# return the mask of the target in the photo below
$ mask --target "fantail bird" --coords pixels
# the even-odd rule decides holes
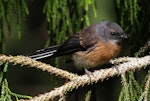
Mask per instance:
[[[74,65],[79,68],[86,68],[86,69],[95,67],[106,63],[111,59],[116,57],[120,53],[122,44],[122,40],[125,38],[127,38],[127,35],[120,26],[116,23],[108,21],[102,21],[101,23],[95,24],[84,28],[77,34],[73,35],[61,45],[51,46],[46,49],[37,50],[36,52],[29,56],[30,58],[35,59],[39,59],[47,57],[55,57],[65,55],[72,54],[72,60],[74,61]]]

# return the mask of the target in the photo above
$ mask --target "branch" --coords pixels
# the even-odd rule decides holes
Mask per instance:
[[[147,81],[145,85],[145,89],[143,93],[144,93],[144,101],[148,101],[148,92],[150,84],[150,76],[149,74]]]
[[[43,70],[41,71],[46,71],[52,74],[55,74],[57,76],[61,76],[59,77],[65,78],[71,80],[75,77],[77,77],[77,75],[72,73],[67,72],[69,71],[62,70],[58,68],[52,66],[48,64],[43,63],[32,59],[28,57],[22,56],[10,56],[2,55],[1,53],[0,60],[2,62],[6,62],[13,63],[14,65],[18,64],[22,66],[26,66],[33,67],[39,69]]]
[[[34,98],[30,100],[33,101],[47,101],[56,97],[56,96],[60,96],[60,97],[65,95],[68,91],[73,91],[71,90],[76,89],[80,86],[84,86],[86,84],[90,84],[95,83],[101,80],[102,81],[105,79],[118,75],[120,75],[128,71],[133,71],[136,69],[140,69],[143,67],[147,67],[145,66],[150,65],[150,55],[144,56],[146,57],[138,58],[127,57],[119,58],[114,60],[111,61],[117,63],[121,62],[125,62],[126,63],[121,63],[111,68],[96,70],[92,73],[94,75],[89,78],[89,76],[85,74],[86,75],[79,76],[75,74],[71,73],[68,72],[51,66],[47,64],[36,61],[31,59],[27,57],[21,56],[9,56],[1,55],[0,57],[0,61],[3,62],[7,62],[15,64],[27,65],[28,66],[37,68],[42,70],[45,71],[49,72],[58,76],[58,75],[64,78],[72,80],[65,84],[60,87],[56,88],[53,90],[49,92],[42,94],[41,94],[38,96],[32,97]],[[23,101],[22,99],[21,101]]]
[[[67,83],[60,87],[56,88],[53,90],[49,92],[42,94],[38,96],[32,97],[34,98],[28,101],[47,101],[56,97],[56,96],[60,96],[60,97],[67,93],[69,91],[73,91],[71,90],[76,89],[80,86],[84,86],[86,84],[90,84],[95,83],[101,80],[102,81],[107,78],[112,77],[116,75],[120,75],[125,73],[125,72],[133,70],[131,71],[134,71],[136,69],[141,69],[143,67],[147,67],[145,66],[150,65],[150,56],[144,56],[146,57],[138,58],[134,58],[133,57],[134,61],[130,61],[125,63],[120,64],[114,67],[106,69],[103,69],[97,70],[93,72],[93,77],[92,75],[90,79],[88,75],[78,76],[80,77],[78,77],[74,80]]]
[[[150,73],[149,75],[150,72],[150,71],[149,71],[146,83],[145,84],[144,92],[143,92],[139,98],[139,100],[137,101],[148,101],[148,92],[149,94],[148,90],[149,92],[150,80]]]

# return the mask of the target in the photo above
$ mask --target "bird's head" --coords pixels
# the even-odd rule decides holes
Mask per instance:
[[[122,42],[122,40],[128,38],[127,34],[126,34],[120,26],[116,23],[108,21],[105,21],[101,22],[98,26],[98,32],[102,38],[103,41],[106,42],[111,42],[114,43],[112,42],[119,44],[119,46]]]

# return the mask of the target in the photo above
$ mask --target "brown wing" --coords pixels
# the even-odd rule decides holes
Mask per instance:
[[[80,51],[85,51],[93,46],[99,41],[100,41],[100,36],[96,33],[97,27],[96,29],[97,25],[97,24],[93,25],[92,25],[81,30],[80,33],[72,36],[63,44],[59,47],[57,51],[53,56],[58,56],[63,55],[70,54]]]
[[[61,45],[51,46],[46,49],[42,49],[37,51],[29,56],[30,57],[34,59],[39,59],[47,57],[55,57],[65,55],[71,54],[79,51],[85,51],[97,43],[99,39],[99,37],[96,33],[95,35],[96,31],[95,33],[95,25],[93,25],[88,27],[87,27],[81,30],[81,32],[79,34],[73,35]]]
[[[80,40],[80,45],[82,45],[85,49],[86,50],[91,47],[98,43],[101,39],[99,35],[98,36],[97,28],[97,24],[93,24],[95,25],[92,25],[81,30],[80,34],[79,32]]]
[[[56,56],[66,55],[71,54],[75,52],[84,50],[84,48],[80,43],[80,38],[78,34],[76,35],[74,35],[72,36],[61,45],[60,46],[54,54],[53,56],[55,57]]]

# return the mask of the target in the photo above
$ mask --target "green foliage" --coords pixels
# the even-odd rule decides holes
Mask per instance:
[[[90,101],[91,97],[91,95],[92,91],[90,90],[86,93],[85,97],[85,101]]]
[[[13,101],[13,96],[15,99],[15,101],[18,101],[20,97],[21,98],[30,99],[31,97],[30,96],[22,95],[11,92],[8,86],[8,84],[7,80],[5,76],[7,71],[8,66],[8,62],[4,63],[6,64],[2,63],[1,62],[1,66],[0,71],[1,69],[0,74],[0,86],[1,92],[0,97],[0,101]]]
[[[88,14],[89,5],[92,5],[93,10],[95,17],[96,15],[96,13],[95,0],[52,0],[46,0],[45,3],[43,10],[43,12],[46,16],[46,17],[48,24],[47,29],[50,37],[49,40],[46,45],[47,46],[50,44],[59,44],[64,40],[66,39],[68,35],[75,33],[76,33],[83,27],[90,24],[89,18],[87,12]],[[23,0],[0,0],[0,34],[1,50],[3,50],[4,42],[4,34],[7,29],[11,34],[12,26],[13,28],[14,24],[17,24],[18,36],[18,38],[22,38],[21,37],[22,30],[26,15],[30,14],[27,6],[27,3]],[[33,2],[35,1],[31,1],[29,2]]]
[[[117,13],[118,21],[125,31],[126,32],[129,34],[130,47],[130,51],[132,56],[136,55],[137,57],[139,56],[143,56],[148,49],[147,47],[148,47],[145,43],[147,42],[145,41],[149,40],[150,30],[149,31],[150,23],[150,18],[149,20],[150,12],[150,7],[149,9],[150,1],[148,0],[115,0],[116,9]],[[142,83],[138,82],[138,79],[135,79],[135,74],[132,72],[122,76],[123,86],[121,92],[120,91],[119,101],[142,101],[144,96],[145,96],[143,92],[144,92],[144,87],[140,86],[141,84]],[[146,83],[144,82],[142,82],[145,87]],[[146,45],[140,49],[141,48],[140,47],[144,45],[144,44]],[[141,50],[137,52],[138,49],[139,50],[139,49]],[[148,92],[148,96],[150,96],[149,94]],[[149,75],[149,74],[150,73],[146,74]]]
[[[11,92],[8,86],[8,83],[6,79],[4,79],[4,81],[2,83],[2,87],[1,92],[0,101],[13,101],[13,96],[15,100],[15,101],[19,101],[20,98],[25,99],[31,99],[31,97],[30,96],[22,95]]]
[[[128,73],[127,73],[121,76],[123,77],[120,79],[122,79],[122,83],[123,85],[122,89],[120,93],[119,100],[117,101],[140,101],[140,99],[143,99],[143,95],[141,98],[141,96],[144,90],[141,88],[145,88],[141,86],[139,82],[138,83],[134,76],[134,73],[132,72]],[[145,85],[145,82],[142,83]]]
[[[1,44],[0,49],[1,51],[5,49],[3,49],[4,47],[4,34],[6,30],[10,33],[11,33],[12,28],[15,22],[16,23],[17,23],[18,34],[18,38],[21,38],[22,28],[23,23],[24,23],[26,13],[27,14],[29,14],[28,8],[26,2],[23,0],[0,0],[0,46]]]
[[[9,31],[11,31],[12,26],[14,22],[13,23],[14,19],[14,15],[16,17],[17,21],[18,32],[18,36],[19,38],[21,37],[22,25],[25,18],[25,15],[28,14],[29,14],[29,13],[26,2],[23,0],[18,0],[20,1],[16,0],[1,0],[0,3],[0,17],[1,25],[2,25],[0,29],[4,30],[3,29],[4,22],[5,24],[6,22]]]
[[[92,5],[95,17],[96,15],[95,0],[61,0],[46,0],[46,2],[43,11],[46,15],[46,16],[48,23],[48,32],[50,36],[50,41],[48,42],[52,43],[59,44],[71,34],[76,33],[84,26],[88,25],[90,24],[89,19],[87,13],[88,13],[89,5]],[[55,36],[55,40],[54,38]]]
[[[45,4],[43,10],[43,14],[45,14],[48,24],[47,29],[50,37],[46,44],[47,47],[50,44],[59,44],[70,35],[76,33],[82,28],[85,26],[89,25],[90,23],[89,19],[88,14],[89,5],[92,5],[94,16],[96,16],[96,13],[95,0],[45,0]],[[24,23],[25,23],[26,15],[30,14],[29,13],[27,2],[24,0],[0,0],[0,50],[2,51],[4,50],[5,42],[4,44],[5,39],[4,34],[7,32],[11,33],[12,29],[15,24],[17,25],[18,37],[19,38],[21,38],[22,31]],[[6,63],[5,66],[0,68],[1,69],[0,74],[0,78],[1,92],[0,101],[12,101],[12,98],[16,98],[14,99],[17,100],[20,98],[30,98],[32,97],[16,94],[10,91],[6,77],[5,77],[7,69],[8,63]],[[56,61],[56,64],[58,64],[58,58]],[[29,2],[34,2],[34,0],[32,0]],[[5,63],[0,63],[1,65]]]
[[[149,29],[150,25],[149,21],[150,23],[149,15],[150,17],[150,10],[149,6],[150,4],[150,0],[115,0],[115,3],[117,12],[118,20],[121,25],[130,36],[130,45],[131,55],[133,56],[136,51],[139,50],[140,47],[143,46],[148,39],[150,34],[150,30]]]

